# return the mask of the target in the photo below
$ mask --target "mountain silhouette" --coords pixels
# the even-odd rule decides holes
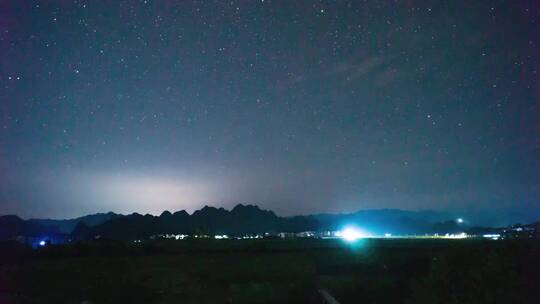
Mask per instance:
[[[127,215],[116,214],[111,212],[95,214],[67,220],[34,219],[24,220],[14,215],[0,216],[0,241],[18,236],[43,236],[64,234],[75,240],[93,239],[98,236],[105,238],[123,240],[143,239],[158,234],[195,234],[210,235],[223,234],[235,236],[285,232],[340,230],[349,225],[358,226],[370,234],[381,235],[388,233],[395,234],[456,233],[473,228],[466,224],[457,224],[454,215],[435,211],[410,211],[395,209],[383,209],[361,210],[357,212],[345,214],[320,214],[304,216],[280,217],[271,211],[262,209],[255,205],[238,204],[231,210],[206,206],[190,214],[184,210],[174,212],[164,211],[158,216],[134,213]]]
[[[328,230],[339,230],[348,225],[358,225],[366,229],[368,233],[381,235],[386,233],[399,234],[415,234],[432,232],[434,224],[444,221],[448,221],[449,218],[455,218],[451,214],[429,210],[421,211],[411,211],[395,209],[371,209],[367,210],[362,210],[348,214],[320,214],[312,216],[320,223],[320,226]]]
[[[28,221],[44,226],[52,227],[56,227],[60,232],[66,234],[70,234],[74,229],[78,223],[82,222],[88,226],[93,226],[98,225],[114,218],[120,217],[121,215],[111,212],[106,213],[101,213],[93,214],[71,219],[62,219],[58,220],[52,219],[31,219]]]
[[[190,215],[184,210],[173,213],[165,210],[160,216],[133,214],[115,218],[98,225],[91,227],[84,224],[79,224],[72,234],[75,239],[93,238],[97,236],[114,239],[130,239],[145,238],[157,234],[224,234],[233,236],[249,234],[256,234],[285,232],[295,232],[318,229],[316,220],[305,217],[296,217],[288,218],[278,217],[274,212],[261,209],[257,206],[239,204],[229,211],[225,209],[206,206]]]
[[[4,216],[0,216],[0,240],[5,240],[17,236],[36,237],[57,235],[62,234],[57,227],[46,226],[30,221],[26,221],[14,215],[6,215]]]

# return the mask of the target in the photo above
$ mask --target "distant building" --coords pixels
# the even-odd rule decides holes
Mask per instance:
[[[284,232],[280,232],[282,233],[278,233],[278,236],[281,238],[294,238],[295,236],[295,234],[294,233]]]

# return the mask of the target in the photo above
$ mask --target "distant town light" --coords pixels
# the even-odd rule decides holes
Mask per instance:
[[[464,222],[465,221],[461,218],[457,218],[456,222],[457,220],[457,223],[461,223],[460,224]]]
[[[444,238],[453,239],[463,239],[468,237],[468,235],[466,233],[462,232],[463,233],[455,234],[449,234],[447,233],[444,237]]]
[[[40,247],[41,246],[45,246],[46,245],[46,241],[44,240],[43,240],[39,242]]]

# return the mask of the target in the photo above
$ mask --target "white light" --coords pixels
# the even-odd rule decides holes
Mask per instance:
[[[393,235],[390,233],[385,233],[384,236],[386,237],[390,237]]]
[[[447,233],[444,237],[444,238],[453,239],[463,239],[468,237],[466,233],[462,232],[463,233],[455,234],[449,234]]]
[[[41,246],[45,246],[46,244],[47,243],[43,240],[39,242],[40,247]]]
[[[465,221],[461,218],[458,218],[457,221],[457,223],[462,223]]]
[[[347,241],[352,242],[362,237],[362,233],[357,229],[353,227],[349,227],[341,231],[341,236]]]

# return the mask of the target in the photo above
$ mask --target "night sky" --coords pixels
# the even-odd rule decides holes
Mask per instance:
[[[194,210],[207,205],[229,208],[238,203],[253,203],[282,215],[354,211],[367,208],[429,209],[456,212],[517,212],[540,215],[540,7],[533,1],[349,1],[4,1],[0,1],[0,214],[14,213],[24,217],[72,217],[96,212],[147,213],[158,214],[165,210]]]

